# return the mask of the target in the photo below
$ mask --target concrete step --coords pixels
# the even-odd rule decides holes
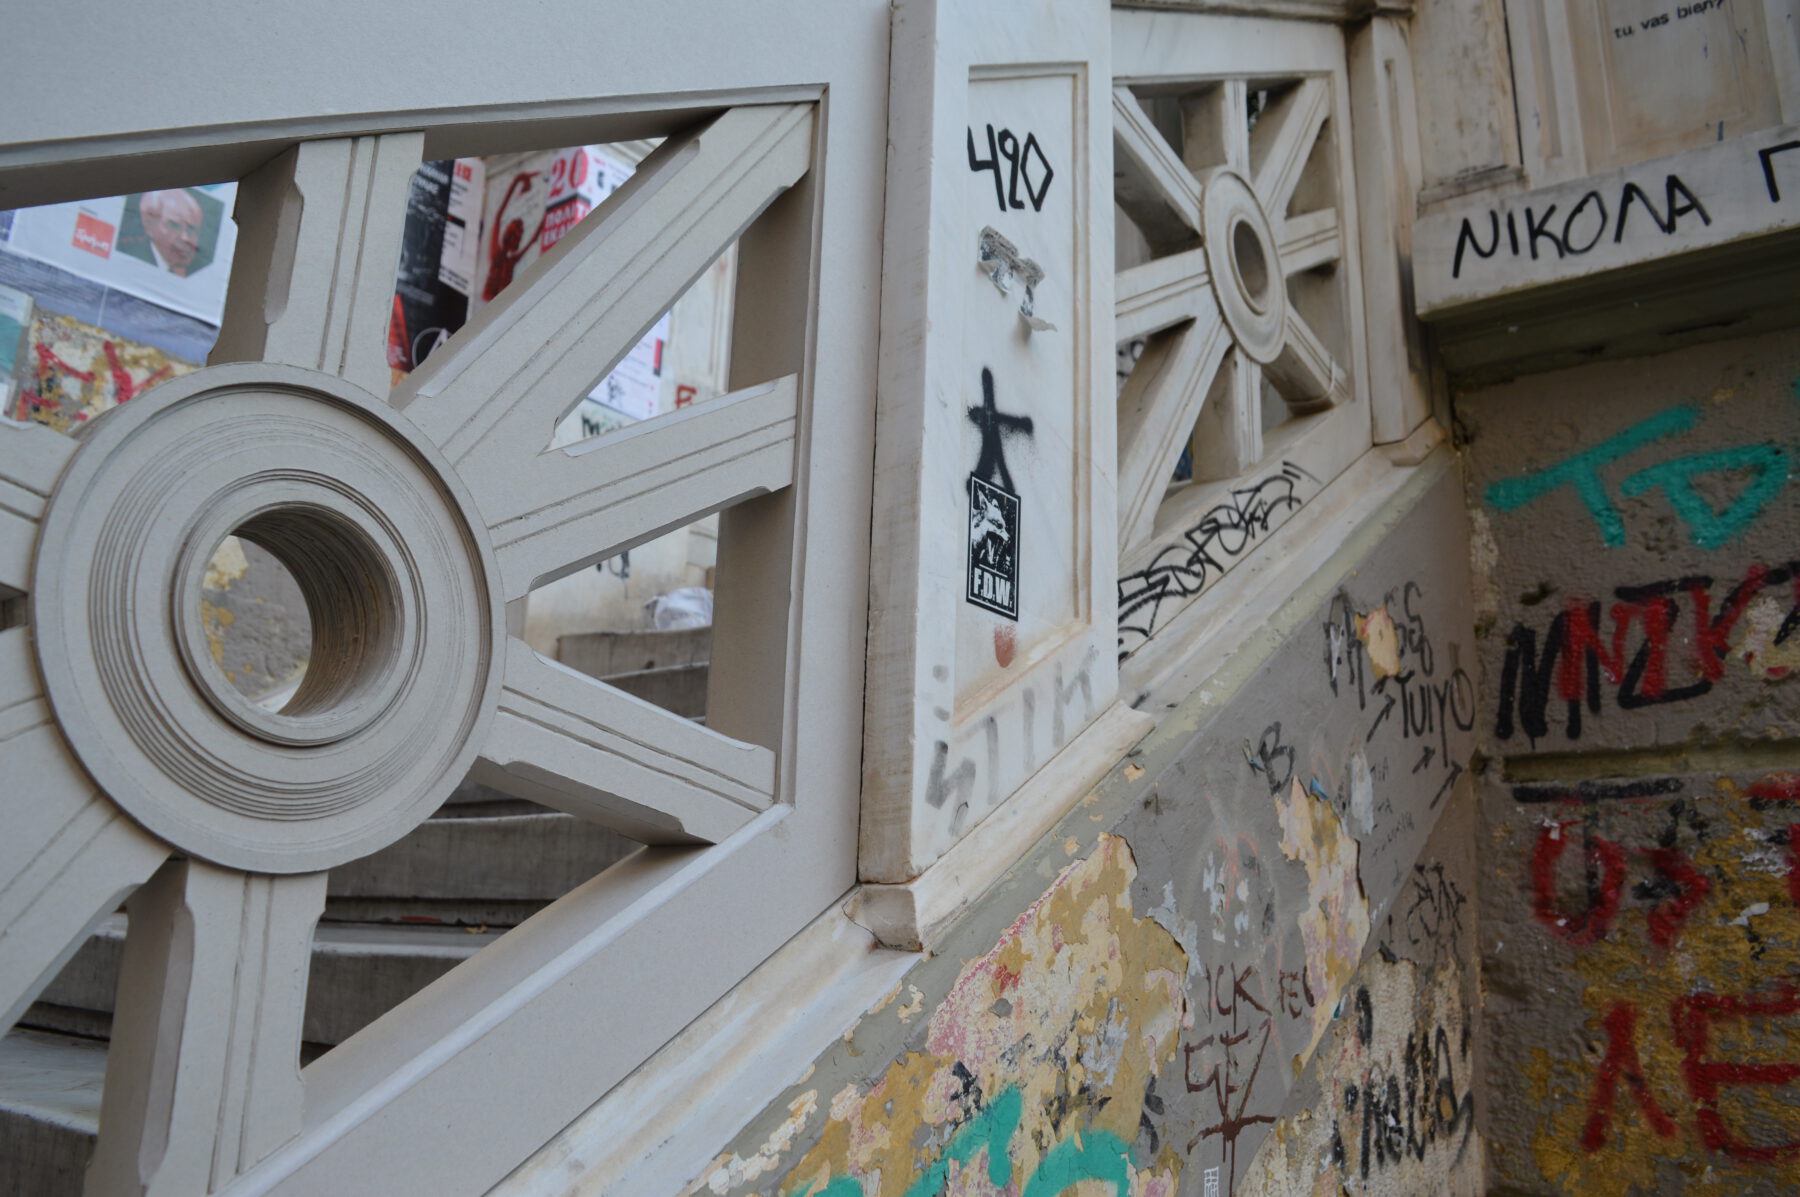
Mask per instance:
[[[106,1045],[85,1039],[18,1029],[0,1036],[0,1159],[6,1162],[0,1173],[0,1197],[72,1197],[81,1193],[84,1174],[97,1130],[106,1057]]]
[[[388,848],[332,870],[328,883],[328,917],[345,917],[346,909],[338,900],[384,900],[403,913],[406,903],[419,899],[433,903],[438,909],[418,911],[439,921],[488,922],[501,903],[544,903],[556,899],[638,848],[640,844],[614,831],[565,814],[531,808],[542,813],[431,818]],[[466,904],[472,917],[448,918],[445,905]]]
[[[711,626],[693,629],[579,633],[560,636],[557,645],[558,659],[568,666],[598,678],[610,679],[612,675],[707,663],[710,659]]]
[[[712,631],[710,627],[666,631],[598,632],[566,635],[558,638],[558,654],[560,662],[685,718],[704,720]]]
[[[701,663],[610,675],[603,679],[605,683],[687,719],[703,720],[707,712],[708,664]]]
[[[305,1043],[326,1047],[335,1045],[498,938],[500,930],[416,925],[388,926],[348,924],[322,921],[315,934],[303,1032]],[[27,1012],[20,1025],[41,1030],[99,1036],[109,1034],[126,928],[126,917],[117,914],[106,920]]]

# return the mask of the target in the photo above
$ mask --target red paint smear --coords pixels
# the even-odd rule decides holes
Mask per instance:
[[[1796,906],[1800,908],[1800,822],[1790,824],[1788,835],[1790,862],[1788,880],[1790,896]]]
[[[1589,1114],[1580,1139],[1582,1148],[1590,1153],[1605,1145],[1617,1093],[1618,1080],[1622,1077],[1630,1087],[1634,1097],[1654,1131],[1663,1138],[1674,1137],[1676,1125],[1658,1106],[1643,1076],[1635,1041],[1637,1010],[1630,1002],[1620,1002],[1610,1007],[1603,1019],[1608,1041],[1606,1054],[1597,1070],[1595,1086],[1589,1102]]]
[[[993,635],[996,660],[1001,667],[1009,667],[1014,659],[1016,650],[1016,631],[1012,624],[1002,624],[995,627]]]
[[[129,401],[142,391],[154,385],[172,372],[173,366],[166,364],[145,380],[141,385],[134,383],[127,369],[122,365],[113,342],[103,342],[103,351],[108,361],[111,375],[117,394],[117,402],[122,403]]]
[[[1671,1005],[1671,1022],[1676,1043],[1684,1050],[1682,1066],[1689,1090],[1697,1104],[1696,1117],[1706,1148],[1749,1162],[1766,1163],[1800,1152],[1800,1141],[1765,1146],[1737,1140],[1716,1107],[1721,1086],[1753,1085],[1784,1086],[1800,1077],[1800,1062],[1750,1063],[1705,1059],[1711,1024],[1731,1018],[1778,1017],[1800,1012],[1800,989],[1784,983],[1768,997],[1699,993],[1676,999]]]
[[[1625,877],[1626,858],[1624,850],[1617,844],[1598,836],[1587,836],[1584,857],[1589,868],[1598,866],[1600,874],[1597,897],[1588,909],[1575,915],[1557,908],[1556,869],[1568,841],[1571,822],[1540,829],[1532,864],[1534,912],[1539,921],[1552,932],[1575,946],[1590,945],[1605,936],[1618,910]]]
[[[1658,872],[1681,887],[1681,893],[1656,905],[1647,915],[1648,930],[1652,942],[1659,946],[1668,946],[1694,909],[1703,902],[1710,890],[1710,880],[1693,867],[1684,854],[1672,848],[1657,848],[1649,851],[1649,856]]]
[[[83,382],[90,383],[95,382],[96,373],[80,370],[68,363],[47,346],[40,343],[33,346],[39,361],[41,371],[53,371],[60,368],[71,376]]]
[[[1784,773],[1770,774],[1749,787],[1749,795],[1755,798],[1794,802],[1800,802],[1800,774]]]
[[[1698,667],[1703,677],[1715,682],[1723,676],[1725,661],[1729,655],[1728,637],[1753,597],[1763,588],[1769,570],[1761,563],[1753,563],[1747,570],[1745,580],[1727,597],[1717,621],[1710,617],[1710,590],[1697,579],[1686,586],[1696,610],[1696,634],[1694,644]]]

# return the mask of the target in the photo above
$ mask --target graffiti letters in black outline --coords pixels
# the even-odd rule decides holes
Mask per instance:
[[[1208,509],[1184,534],[1182,542],[1160,551],[1143,569],[1124,575],[1118,581],[1118,659],[1123,660],[1157,632],[1165,604],[1183,605],[1179,600],[1199,595],[1293,511],[1303,506],[1298,486],[1303,479],[1320,486],[1318,478],[1294,463],[1283,462],[1278,471],[1251,485],[1233,489],[1225,499]]]

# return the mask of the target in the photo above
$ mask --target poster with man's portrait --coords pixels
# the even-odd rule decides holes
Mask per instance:
[[[236,233],[230,214],[236,183],[170,189],[17,210],[6,245],[14,251],[215,325],[221,321]]]

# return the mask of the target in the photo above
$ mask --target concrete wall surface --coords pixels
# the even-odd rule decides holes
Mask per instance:
[[[698,1172],[689,1193],[878,1197],[1012,1193],[1043,1197],[1075,1191],[1137,1197],[1316,1191],[1471,1193],[1481,1190],[1474,1013],[1471,755],[1477,722],[1463,512],[1454,457],[1440,451],[1299,590],[1271,610],[1263,633],[1237,650],[986,896],[944,943]]]
[[[1663,747],[1740,738],[1791,739],[1800,729],[1800,688],[1788,680],[1800,661],[1800,638],[1790,634],[1800,578],[1800,507],[1792,477],[1800,447],[1800,342],[1788,333],[1524,378],[1457,399],[1457,420],[1468,458],[1483,685],[1491,710],[1484,730],[1496,755]]]
[[[1487,995],[1488,1145],[1495,1193],[1792,1193],[1800,1154],[1800,758],[1795,741],[1800,715],[1800,512],[1792,477],[1800,440],[1800,347],[1790,333],[1530,377],[1458,398],[1472,514],[1484,751],[1492,758],[1480,787],[1482,973]]]

